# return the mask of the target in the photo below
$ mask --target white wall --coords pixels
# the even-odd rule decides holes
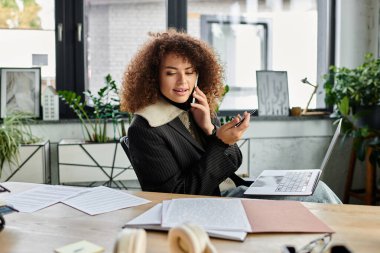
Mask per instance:
[[[22,68],[29,67],[33,67],[32,62],[32,54],[44,54],[48,55],[48,66],[41,66],[42,77],[55,77],[55,38],[55,32],[51,30],[16,30],[0,29],[0,67]]]
[[[379,18],[380,0],[367,0],[363,1],[353,0],[337,0],[337,12],[336,57],[336,65],[350,68],[354,68],[363,63],[364,57],[366,53],[372,53],[376,56],[379,56]]]

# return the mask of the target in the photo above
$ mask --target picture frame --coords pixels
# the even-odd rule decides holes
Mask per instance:
[[[21,112],[30,113],[35,118],[41,118],[42,113],[41,108],[41,68],[37,67],[31,68],[0,68],[0,96],[1,100],[0,105],[0,119],[8,116],[12,113],[17,111]]]
[[[256,71],[257,88],[258,104],[259,116],[289,116],[289,99],[288,84],[287,71]]]

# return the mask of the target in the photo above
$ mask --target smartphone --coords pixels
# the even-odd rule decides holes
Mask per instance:
[[[235,123],[235,127],[236,127],[240,126],[243,121],[244,121],[245,117],[243,117],[236,125]],[[252,115],[256,112],[257,112],[257,109],[254,109],[248,112],[251,116]]]
[[[196,88],[198,83],[198,79],[199,75],[197,75],[195,83],[194,90],[195,92],[195,88]],[[195,99],[193,96],[192,101],[192,103],[195,103]]]

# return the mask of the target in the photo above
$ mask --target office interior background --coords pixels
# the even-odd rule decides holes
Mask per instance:
[[[225,69],[225,82],[231,87],[220,107],[220,114],[232,116],[237,112],[257,108],[256,70],[270,70],[287,71],[290,107],[305,107],[313,88],[300,82],[305,76],[312,83],[320,85],[310,104],[309,109],[327,110],[324,100],[323,75],[327,73],[329,65],[356,67],[362,63],[367,52],[380,57],[379,20],[380,4],[379,0],[198,0],[79,0],[36,0],[32,1],[8,0],[0,8],[0,68],[18,68],[41,67],[41,95],[49,84],[59,90],[70,90],[80,93],[88,89],[95,92],[104,84],[104,77],[110,73],[120,86],[124,70],[137,49],[148,37],[148,33],[163,31],[169,26],[185,29],[189,34],[207,41],[215,48]],[[330,117],[283,117],[257,116],[252,120],[250,128],[244,136],[248,141],[241,143],[244,160],[239,173],[255,178],[263,169],[312,169],[319,168],[334,130]],[[50,182],[54,184],[60,183],[57,149],[58,143],[61,139],[83,138],[81,125],[67,106],[60,103],[60,121],[38,121],[31,126],[33,133],[50,141]],[[347,139],[337,147],[322,177],[325,182],[342,198],[351,144]],[[354,184],[360,187],[364,182],[364,165],[358,162]]]

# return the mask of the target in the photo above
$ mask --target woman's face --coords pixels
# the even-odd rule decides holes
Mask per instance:
[[[163,95],[169,99],[175,102],[179,103],[183,103],[187,101],[192,93],[196,81],[197,75],[193,66],[184,58],[173,53],[169,53],[163,57],[160,68],[159,73],[159,78],[160,90]]]

